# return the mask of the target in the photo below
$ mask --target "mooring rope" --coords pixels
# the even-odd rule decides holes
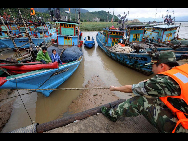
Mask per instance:
[[[52,91],[57,90],[86,90],[99,89],[109,89],[109,87],[95,87],[91,88],[65,88],[51,89],[20,89],[23,90],[54,90]]]
[[[17,88],[18,96],[19,96],[25,110],[31,122],[31,124],[35,124],[34,123],[29,113],[23,100]],[[16,83],[16,89],[17,87],[17,79],[15,77]]]
[[[65,88],[51,89],[15,89],[18,90],[27,90],[31,92],[27,93],[16,95],[3,99],[0,100],[0,102],[4,101],[5,100],[12,99],[10,98],[15,98],[22,95],[26,95],[27,94],[28,95],[32,93],[31,91],[38,90],[86,90],[101,89],[109,89],[109,87],[95,87],[91,88]]]

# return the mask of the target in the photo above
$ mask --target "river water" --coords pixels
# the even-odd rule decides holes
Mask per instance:
[[[122,65],[108,57],[98,46],[97,41],[92,49],[85,48],[84,46],[82,47],[84,58],[77,70],[74,73],[66,82],[62,84],[59,88],[77,88],[84,87],[92,76],[99,76],[104,82],[106,86],[114,85],[119,86],[129,84],[135,84],[143,80],[150,78],[152,76],[146,76],[138,72],[128,68]],[[49,97],[46,97],[40,93],[33,92],[28,95],[23,95],[22,98],[24,102],[32,120],[33,121],[40,124],[54,120],[66,113],[68,108],[72,101],[78,97],[82,90],[74,90],[76,91],[71,90],[67,91],[57,90],[58,91],[53,91]],[[8,132],[26,126],[31,125],[31,121],[23,106],[23,105],[19,97],[14,101],[13,110],[9,121],[1,132]],[[181,27],[179,31],[179,38],[188,38],[188,22],[184,22]],[[87,36],[93,36],[96,42],[96,36],[97,32],[96,31],[92,32],[83,32],[83,38]],[[125,94],[118,92],[114,93],[120,98],[127,98]],[[20,94],[25,93],[25,91],[19,90]]]

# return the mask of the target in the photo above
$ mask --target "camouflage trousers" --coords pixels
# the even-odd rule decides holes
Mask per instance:
[[[174,129],[178,120],[174,114],[162,103],[158,97],[156,98],[147,98],[143,96],[136,96],[132,98],[131,98],[120,104],[114,108],[112,108],[109,112],[112,117],[114,117],[118,118],[122,116],[130,117],[134,117],[139,115],[142,114],[159,132],[166,133],[171,133]],[[188,132],[188,130],[184,129],[180,123],[177,127],[175,132],[177,133],[182,132]]]

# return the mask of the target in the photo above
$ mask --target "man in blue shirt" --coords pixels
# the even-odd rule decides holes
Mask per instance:
[[[60,60],[60,56],[57,54],[55,49],[53,49],[52,52],[51,57],[50,55],[52,62],[52,63],[56,61],[60,64],[62,64],[62,61]]]

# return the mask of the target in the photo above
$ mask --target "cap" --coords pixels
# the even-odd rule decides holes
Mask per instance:
[[[144,64],[147,65],[152,65],[156,63],[160,63],[158,64],[172,62],[176,62],[176,57],[174,52],[168,51],[163,52],[157,53],[152,55],[152,59],[150,63]]]

